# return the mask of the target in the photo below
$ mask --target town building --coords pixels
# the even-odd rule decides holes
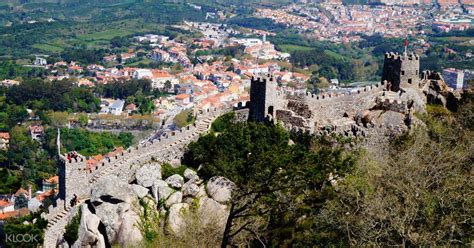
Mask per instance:
[[[0,149],[3,150],[7,150],[9,146],[10,138],[10,134],[7,132],[0,132]]]
[[[29,127],[30,134],[32,139],[37,141],[40,142],[41,142],[44,135],[44,130],[43,126],[39,125],[33,125]]]
[[[188,94],[180,94],[175,97],[175,99],[176,103],[180,105],[185,106],[191,103],[191,96]]]
[[[121,115],[126,101],[119,99],[112,102],[112,103],[108,105],[106,103],[105,105],[101,110],[101,114],[106,114]]]
[[[468,87],[468,81],[474,78],[474,71],[466,70],[458,70],[454,68],[448,68],[443,70],[442,75],[447,85],[452,88],[456,90],[464,89]]]
[[[58,190],[59,186],[59,177],[57,176],[53,176],[48,179],[44,179],[42,183],[42,191],[45,192],[52,190]]]

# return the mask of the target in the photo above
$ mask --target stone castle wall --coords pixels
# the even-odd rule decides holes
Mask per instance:
[[[198,139],[199,135],[207,131],[211,120],[230,109],[221,110],[213,109],[208,112],[202,113],[197,117],[198,119],[195,124],[182,128],[179,130],[165,133],[159,138],[151,142],[147,142],[131,147],[114,157],[109,157],[97,164],[94,170],[87,171],[86,158],[80,155],[77,160],[73,159],[69,163],[64,156],[60,157],[63,163],[60,167],[60,196],[66,206],[75,195],[82,199],[86,199],[90,194],[91,188],[95,181],[102,176],[111,173],[115,173],[124,180],[130,181],[139,166],[151,160],[163,162],[167,162],[179,159],[184,155],[186,145]]]
[[[420,62],[419,57],[415,54],[408,54],[386,53],[385,56],[381,82],[386,82],[390,84],[390,88],[394,91],[398,91],[402,88],[411,85],[417,85],[419,82],[419,74]]]
[[[305,96],[304,100],[308,105],[312,113],[311,121],[314,127],[316,128],[328,125],[338,119],[345,117],[353,118],[355,116],[359,113],[372,107],[374,98],[383,94],[384,85],[378,84],[377,85],[365,87],[360,89],[356,92],[344,94],[323,94],[319,96],[313,95]]]
[[[419,77],[419,57],[413,54],[400,54],[389,53],[385,55],[384,74],[380,83],[362,88],[350,93],[325,93],[317,95],[308,93],[296,96],[287,96],[278,91],[276,82],[265,77],[272,79],[270,75],[251,79],[251,85],[250,120],[259,122],[268,121],[275,123],[280,123],[288,130],[322,134],[335,132],[347,135],[364,136],[369,133],[381,132],[373,129],[376,125],[378,129],[392,129],[397,133],[408,128],[411,122],[413,111],[423,112],[426,104],[426,96],[423,92],[422,86],[426,80]],[[273,90],[272,97],[268,98],[268,89]]]
[[[189,143],[198,139],[200,135],[208,131],[213,120],[222,114],[230,111],[233,109],[214,109],[198,113],[196,123],[176,131],[164,133],[159,139],[152,142],[146,142],[136,146],[131,147],[114,157],[107,159],[101,163],[92,171],[87,170],[86,162],[86,158],[80,155],[69,163],[65,156],[61,156],[62,164],[60,167],[60,195],[61,199],[57,199],[55,207],[50,206],[49,211],[41,216],[49,222],[48,227],[45,232],[45,237],[43,247],[48,248],[57,246],[56,241],[61,240],[65,230],[64,228],[72,216],[75,208],[70,206],[70,202],[74,195],[78,196],[81,203],[90,198],[92,189],[97,181],[102,177],[108,175],[115,175],[120,179],[130,183],[135,177],[136,170],[152,160],[163,162],[168,162],[179,159],[184,155],[186,147]]]

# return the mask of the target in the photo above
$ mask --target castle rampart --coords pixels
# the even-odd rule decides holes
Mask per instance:
[[[330,92],[316,95],[308,93],[295,96],[286,96],[279,91],[276,83],[270,75],[251,79],[251,85],[250,120],[259,122],[266,121],[282,123],[287,129],[295,131],[306,131],[310,133],[340,132],[363,136],[367,133],[359,127],[362,123],[366,129],[372,118],[369,112],[380,111],[390,111],[399,114],[389,118],[398,118],[410,115],[412,107],[419,111],[423,111],[426,99],[421,89],[421,79],[419,75],[419,57],[415,54],[408,54],[386,53],[382,78],[381,82],[374,85],[364,87],[351,92],[343,93]],[[386,125],[382,123],[378,126]]]
[[[381,82],[386,82],[388,85],[388,89],[397,92],[403,87],[418,86],[420,79],[419,75],[420,61],[418,55],[412,53],[408,54],[386,53],[385,56]]]
[[[207,131],[210,125],[212,119],[229,110],[230,109],[221,110],[213,109],[209,111],[199,113],[195,124],[182,128],[178,130],[165,133],[156,140],[152,141],[148,141],[129,148],[119,153],[112,157],[108,157],[96,164],[94,168],[87,169],[86,158],[78,154],[78,158],[68,159],[64,156],[61,156],[60,175],[60,197],[66,207],[75,195],[82,199],[88,198],[92,186],[101,176],[118,171],[123,180],[129,180],[137,168],[141,165],[153,159],[160,162],[168,162],[176,159],[180,159],[183,155],[187,144],[197,139],[199,135]]]

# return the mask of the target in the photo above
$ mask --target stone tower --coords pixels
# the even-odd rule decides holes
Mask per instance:
[[[261,77],[252,77],[251,81],[250,98],[250,109],[249,120],[257,122],[263,122],[267,120],[273,120],[275,117],[275,111],[277,107],[278,100],[277,87],[277,83],[274,78],[269,75]]]
[[[65,204],[70,204],[70,201],[76,194],[79,198],[88,194],[90,190],[88,178],[87,173],[87,169],[86,158],[80,155],[79,154],[77,158],[69,159],[62,155],[60,155],[59,176],[59,198],[64,200]]]
[[[396,92],[405,87],[410,87],[414,85],[418,86],[420,80],[419,76],[420,64],[419,57],[415,54],[411,53],[409,54],[405,53],[401,55],[397,53],[386,53],[385,56],[382,77],[382,83],[387,82],[389,89]]]

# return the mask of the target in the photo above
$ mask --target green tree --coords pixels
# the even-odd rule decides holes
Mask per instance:
[[[164,84],[164,88],[165,92],[169,92],[172,88],[172,84],[168,79]]]
[[[24,197],[26,196],[22,194],[18,196],[15,199],[15,209],[27,208],[28,206],[28,201],[26,197]]]
[[[70,246],[72,246],[74,243],[79,237],[79,230],[82,213],[81,209],[80,208],[78,212],[66,226],[65,228],[64,239],[69,245]]]
[[[354,156],[343,152],[342,148],[325,147],[315,148],[307,142],[298,143],[290,146],[290,134],[279,126],[269,126],[253,123],[240,123],[232,124],[229,117],[229,124],[219,126],[228,126],[218,135],[211,133],[202,137],[196,142],[189,145],[189,150],[185,155],[183,163],[192,167],[200,167],[199,174],[206,179],[218,175],[228,178],[236,184],[229,206],[230,212],[225,228],[222,241],[222,247],[250,242],[259,245],[275,246],[286,242],[293,243],[297,241],[295,237],[297,233],[303,231],[307,227],[297,221],[303,217],[318,211],[327,197],[326,191],[331,191],[326,179],[330,172],[337,171],[343,174],[351,168],[354,163]],[[290,231],[292,235],[281,235],[284,230]],[[307,137],[298,137],[299,140],[312,140]],[[292,216],[289,220],[286,216]]]

